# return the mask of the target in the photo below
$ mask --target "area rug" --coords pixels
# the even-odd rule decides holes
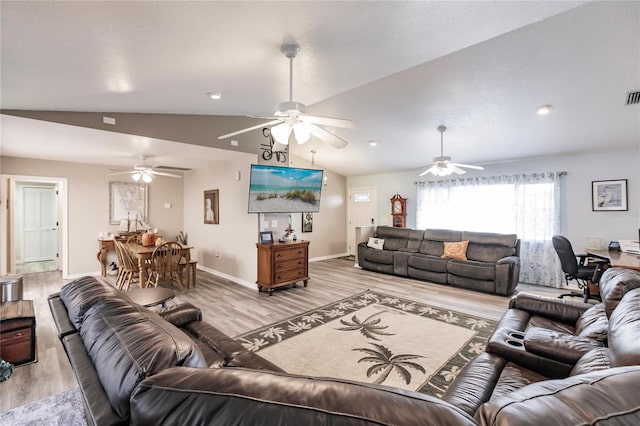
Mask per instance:
[[[356,295],[236,337],[245,348],[257,353],[290,373],[315,376],[332,377],[388,385],[440,397],[464,365],[472,358],[484,351],[487,341],[496,325],[494,321],[369,290]]]
[[[79,389],[75,388],[50,397],[17,407],[13,409],[0,414],[0,425],[5,426],[39,426],[43,425],[52,426],[85,426],[87,425],[84,415],[83,402]]]

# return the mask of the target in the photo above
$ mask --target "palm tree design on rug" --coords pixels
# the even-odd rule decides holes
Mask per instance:
[[[373,340],[381,341],[373,334],[390,336],[395,334],[391,333],[386,333],[381,330],[388,329],[388,325],[379,325],[382,319],[378,318],[374,319],[375,316],[379,315],[384,312],[378,312],[371,315],[361,322],[355,314],[351,319],[351,322],[342,318],[339,322],[347,327],[338,328],[335,330],[344,331],[354,331],[358,330],[366,337]]]
[[[411,380],[411,372],[407,369],[412,368],[424,374],[426,373],[425,369],[420,365],[409,360],[426,357],[420,355],[406,354],[402,354],[394,355],[392,351],[382,345],[374,343],[369,343],[378,349],[360,348],[354,348],[353,351],[360,351],[369,355],[358,360],[358,363],[365,362],[372,362],[375,364],[367,370],[367,377],[370,377],[381,372],[380,376],[372,383],[377,384],[382,384],[388,377],[391,372],[395,369],[408,386]]]

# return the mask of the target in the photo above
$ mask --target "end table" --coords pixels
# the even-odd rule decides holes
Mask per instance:
[[[7,302],[0,304],[0,357],[11,364],[18,365],[36,361],[36,325],[33,301],[29,300]]]

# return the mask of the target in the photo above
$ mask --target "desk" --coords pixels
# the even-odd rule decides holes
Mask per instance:
[[[147,278],[146,269],[150,266],[147,261],[151,259],[152,254],[156,247],[154,246],[142,246],[141,244],[127,243],[125,245],[128,250],[135,255],[138,261],[139,272],[141,287],[143,288],[147,286]],[[192,247],[178,243],[182,249],[182,255],[188,265],[190,261],[190,251]]]
[[[586,254],[592,254],[609,258],[611,262],[611,267],[625,268],[640,271],[640,260],[637,254],[628,253],[620,251],[594,250],[588,250]]]

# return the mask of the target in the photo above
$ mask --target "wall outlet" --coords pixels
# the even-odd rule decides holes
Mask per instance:
[[[221,255],[218,251],[215,255],[216,258],[219,259],[220,259]]]

